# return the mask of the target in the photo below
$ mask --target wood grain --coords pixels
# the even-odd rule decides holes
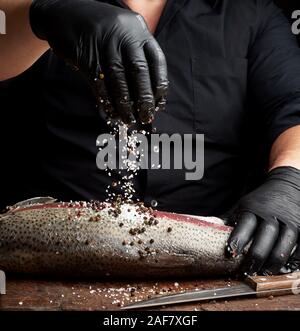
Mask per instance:
[[[284,290],[289,289],[291,293],[294,289],[295,290],[297,291],[300,285],[300,272],[294,272],[296,273],[274,276],[262,276],[248,277],[246,281],[252,288],[258,292],[271,291],[275,290],[274,291],[274,295],[278,290]],[[280,291],[277,293],[285,293]]]
[[[197,290],[231,286],[237,285],[237,281],[225,280],[211,280],[159,281],[154,280],[149,282],[77,282],[15,279],[8,279],[7,284],[7,294],[0,297],[0,310],[28,310],[39,311],[43,310],[54,311],[66,311],[64,310],[76,311],[119,310],[121,305],[133,302],[139,299],[145,299],[156,294],[170,293],[174,293],[186,290],[199,289]],[[253,311],[266,310],[300,310],[300,295],[286,295],[288,296],[263,298],[250,298],[229,300],[211,301],[207,302],[177,305],[159,308],[152,308],[148,310],[196,311],[245,311],[249,310]]]

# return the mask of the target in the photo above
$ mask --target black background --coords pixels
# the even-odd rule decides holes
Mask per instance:
[[[161,319],[164,316],[197,316],[197,322],[194,326],[166,325],[162,326],[156,325],[157,326],[138,325],[144,330],[206,330],[220,330],[224,331],[228,330],[232,331],[237,330],[247,331],[248,330],[269,330],[273,329],[286,330],[295,326],[299,325],[299,312],[172,312],[168,311],[162,312],[146,312],[140,311],[138,312],[21,312],[17,314],[16,312],[0,312],[0,329],[4,331],[9,330],[20,330],[24,331],[28,330],[32,331],[39,330],[51,330],[55,331],[66,330],[81,330],[97,331],[104,330],[139,330],[137,327],[133,329],[125,326],[104,326],[103,322],[105,318],[109,318],[111,315],[115,318],[129,317],[138,318],[138,321],[145,320],[150,314],[155,320],[158,315]]]

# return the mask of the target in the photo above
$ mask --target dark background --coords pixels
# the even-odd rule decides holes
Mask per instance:
[[[296,9],[300,9],[300,5],[299,0],[274,0],[274,2],[282,8],[286,9],[287,11],[291,11]]]

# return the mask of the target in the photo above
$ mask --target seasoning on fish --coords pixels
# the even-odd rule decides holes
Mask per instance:
[[[158,277],[178,277],[212,275],[223,275],[235,272],[241,263],[242,257],[234,259],[226,257],[225,250],[226,243],[231,231],[220,219],[191,216],[155,211],[140,204],[129,203],[117,204],[117,213],[111,213],[114,208],[112,204],[96,202],[56,202],[51,198],[40,198],[14,205],[8,212],[0,215],[0,269],[8,273],[16,273],[32,275],[53,275],[63,277],[90,277],[94,278],[111,277],[137,278]],[[150,226],[144,224],[144,217],[154,223]]]

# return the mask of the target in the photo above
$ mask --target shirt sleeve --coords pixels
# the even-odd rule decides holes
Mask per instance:
[[[277,137],[287,129],[300,124],[300,49],[298,45],[296,36],[292,34],[291,28],[291,24],[281,10],[271,1],[268,0],[258,1],[258,14],[259,12],[256,38],[249,49],[248,58],[249,63],[248,76],[248,83],[250,95],[254,98],[260,112],[259,119],[262,123],[268,146],[271,146]]]

